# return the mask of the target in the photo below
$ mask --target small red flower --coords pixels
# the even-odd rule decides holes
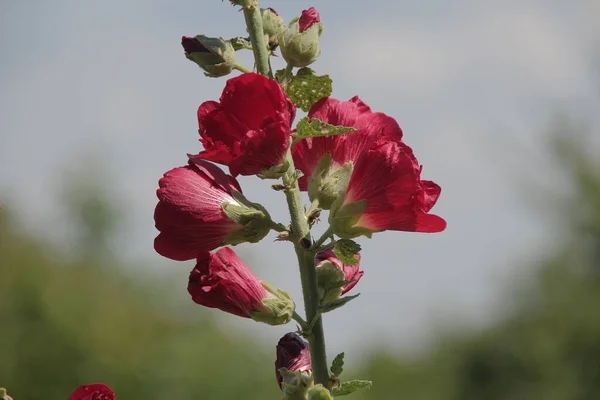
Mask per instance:
[[[291,371],[312,371],[310,352],[308,345],[297,333],[288,333],[281,338],[276,347],[276,356],[275,367],[277,380],[280,388],[283,380],[283,378],[278,369],[285,368]]]
[[[345,102],[330,98],[323,98],[313,105],[308,114],[309,118],[316,118],[330,124],[340,126],[353,127],[357,130],[349,134],[328,136],[304,139],[292,148],[292,154],[296,168],[301,170],[304,175],[299,180],[300,190],[307,190],[309,177],[313,175],[319,161],[328,152],[332,158],[332,168],[338,168],[348,161],[355,163],[359,156],[374,143],[378,140],[386,138],[401,139],[403,133],[397,122],[393,118],[381,113],[372,112],[369,106],[356,96]]]
[[[296,111],[294,104],[286,97],[282,89],[276,81],[254,73],[248,73],[228,80],[219,102],[209,101],[202,103],[198,110],[199,133],[204,150],[198,154],[198,157],[228,166],[233,176],[259,174],[272,167],[282,164],[289,144],[291,127]]]
[[[298,22],[299,32],[302,33],[312,26],[320,22],[320,17],[318,13],[314,7],[310,7],[309,9],[303,10]]]
[[[80,386],[71,394],[67,400],[115,400],[115,394],[107,385],[103,384],[90,384]]]
[[[364,271],[359,271],[360,267],[358,263],[354,265],[345,265],[342,261],[337,258],[331,249],[327,249],[320,252],[315,256],[315,266],[318,267],[321,262],[327,261],[333,264],[338,269],[344,273],[344,280],[352,282],[342,287],[341,294],[342,295],[346,293],[352,289],[364,275]],[[354,257],[360,261],[360,254],[356,254]]]
[[[206,161],[200,160],[195,160],[187,166],[175,168],[167,172],[159,182],[159,188],[156,193],[159,200],[154,215],[156,227],[160,232],[154,243],[155,250],[160,254],[173,260],[182,261],[196,258],[200,253],[212,250],[224,244],[225,239],[235,232],[242,229],[243,225],[234,222],[227,217],[221,208],[224,202],[238,203],[232,196],[232,191],[237,191],[241,193],[241,188],[235,179],[225,173],[216,166]]]
[[[214,308],[242,317],[249,318],[272,325],[277,325],[289,322],[294,311],[294,304],[288,294],[275,288],[253,275],[251,271],[235,253],[234,251],[226,247],[214,253],[206,253],[199,256],[195,267],[190,273],[188,285],[188,290],[194,302],[207,307]]]
[[[333,229],[344,237],[353,237],[363,234],[369,236],[373,232],[391,230],[433,233],[443,231],[446,227],[446,222],[441,217],[428,213],[435,204],[442,190],[435,182],[420,180],[421,168],[410,147],[399,141],[381,141],[368,150],[364,151],[357,161],[350,180],[346,194],[332,209],[330,215],[330,223],[337,226]],[[360,209],[356,203],[362,203],[365,208],[350,218],[341,210]]]

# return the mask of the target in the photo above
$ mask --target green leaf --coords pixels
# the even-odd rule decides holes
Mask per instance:
[[[297,124],[296,129],[297,131],[292,135],[300,139],[314,137],[319,137],[344,134],[355,131],[355,128],[349,127],[331,125],[315,118],[303,117]]]
[[[344,264],[349,266],[358,264],[359,260],[353,257],[360,252],[361,246],[352,240],[348,239],[341,239],[336,242],[333,251],[334,255]]]
[[[332,362],[332,364],[330,370],[333,375],[337,377],[339,377],[343,371],[344,359],[345,353],[343,352],[336,356]]]
[[[343,382],[339,388],[333,388],[332,393],[334,397],[347,395],[355,392],[362,389],[366,388],[370,388],[372,385],[372,381],[364,380],[352,380]]]
[[[329,302],[319,307],[320,312],[323,313],[329,312],[334,310],[343,306],[347,303],[360,295],[360,293],[355,295],[342,297],[342,298]]]
[[[277,71],[276,75],[276,79],[281,82],[287,95],[294,104],[305,112],[309,111],[313,104],[322,98],[330,96],[332,92],[332,79],[327,75],[317,76],[312,69],[305,67],[299,69],[295,76],[291,76],[282,83],[283,75],[283,70]]]

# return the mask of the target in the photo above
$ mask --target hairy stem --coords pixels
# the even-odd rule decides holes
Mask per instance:
[[[269,59],[269,53],[263,29],[263,23],[258,0],[246,0],[243,10],[244,15],[251,42],[256,65],[257,72],[262,75],[272,78],[272,74]]]
[[[296,173],[290,151],[288,150],[287,157],[290,167],[284,176],[283,181],[286,186],[285,192],[291,219],[292,236],[299,265],[306,317],[306,321],[312,328],[306,334],[310,349],[313,374],[316,382],[328,387],[329,379],[324,334],[322,320],[319,313],[319,299],[316,272],[314,264],[314,253],[309,250],[310,244],[310,232],[297,181]]]
[[[283,177],[283,182],[286,186],[285,194],[291,218],[291,234],[298,260],[306,315],[306,321],[312,328],[306,334],[310,349],[313,374],[315,381],[329,387],[329,378],[322,320],[318,311],[319,301],[316,272],[314,265],[314,253],[309,250],[311,244],[310,231],[298,185],[296,172],[289,148],[285,159],[289,162],[290,167]],[[272,73],[269,61],[269,54],[263,28],[258,0],[246,0],[243,10],[248,31],[251,39],[257,72],[272,79]],[[291,73],[291,67],[286,68],[287,75]]]

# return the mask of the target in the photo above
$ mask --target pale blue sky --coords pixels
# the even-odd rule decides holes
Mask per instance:
[[[334,79],[334,97],[345,100],[357,94],[374,109],[396,117],[424,168],[423,177],[438,182],[444,190],[434,211],[448,220],[447,232],[431,235],[387,232],[362,241],[364,278],[355,289],[363,295],[340,311],[327,316],[325,322],[331,352],[364,345],[374,336],[402,349],[415,346],[432,336],[434,320],[476,323],[495,317],[493,305],[501,304],[504,282],[527,260],[539,257],[542,243],[551,235],[535,210],[530,182],[561,190],[548,155],[548,139],[543,133],[552,110],[563,107],[589,119],[598,108],[593,59],[600,46],[600,3],[594,0],[564,1],[296,1],[262,1],[288,20],[314,4],[325,26],[322,58],[312,66],[320,73],[328,73]],[[24,226],[68,247],[69,230],[60,202],[61,172],[76,171],[103,176],[113,196],[126,206],[124,224],[114,249],[129,258],[149,263],[149,270],[180,274],[183,290],[191,264],[163,260],[153,252],[155,189],[162,172],[186,162],[186,154],[200,151],[195,113],[200,102],[219,97],[225,80],[205,78],[199,69],[184,58],[180,43],[181,35],[243,36],[243,16],[225,1],[107,0],[101,2],[24,0],[0,2],[0,201],[13,204]],[[243,254],[253,255],[249,262],[259,275],[301,299],[291,247],[268,239],[255,246],[243,246]],[[281,196],[268,190],[270,183],[241,179],[246,196],[267,206],[282,221],[286,220]],[[271,329],[226,316],[222,318],[231,326],[249,329],[273,344],[288,328]],[[101,169],[88,158],[95,153]],[[199,309],[199,314],[216,311]]]

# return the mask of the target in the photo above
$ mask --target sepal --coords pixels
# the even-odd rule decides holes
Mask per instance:
[[[238,191],[232,190],[232,195],[237,203],[224,202],[221,207],[226,216],[232,221],[244,227],[234,232],[224,240],[224,245],[234,245],[246,242],[255,243],[263,239],[269,232],[274,224],[267,210],[260,204],[251,202],[247,199]]]
[[[266,281],[262,281],[262,285],[270,295],[262,300],[262,303],[266,310],[262,311],[254,311],[250,312],[250,316],[253,320],[275,326],[286,324],[290,321],[295,310],[295,304],[288,293],[280,289],[276,288]]]
[[[346,191],[352,173],[353,167],[351,162],[346,163],[342,166],[337,168],[331,168],[331,156],[328,152],[320,160],[313,174],[308,180],[308,194],[311,201],[318,201],[319,207],[326,210],[330,209],[337,198]]]

